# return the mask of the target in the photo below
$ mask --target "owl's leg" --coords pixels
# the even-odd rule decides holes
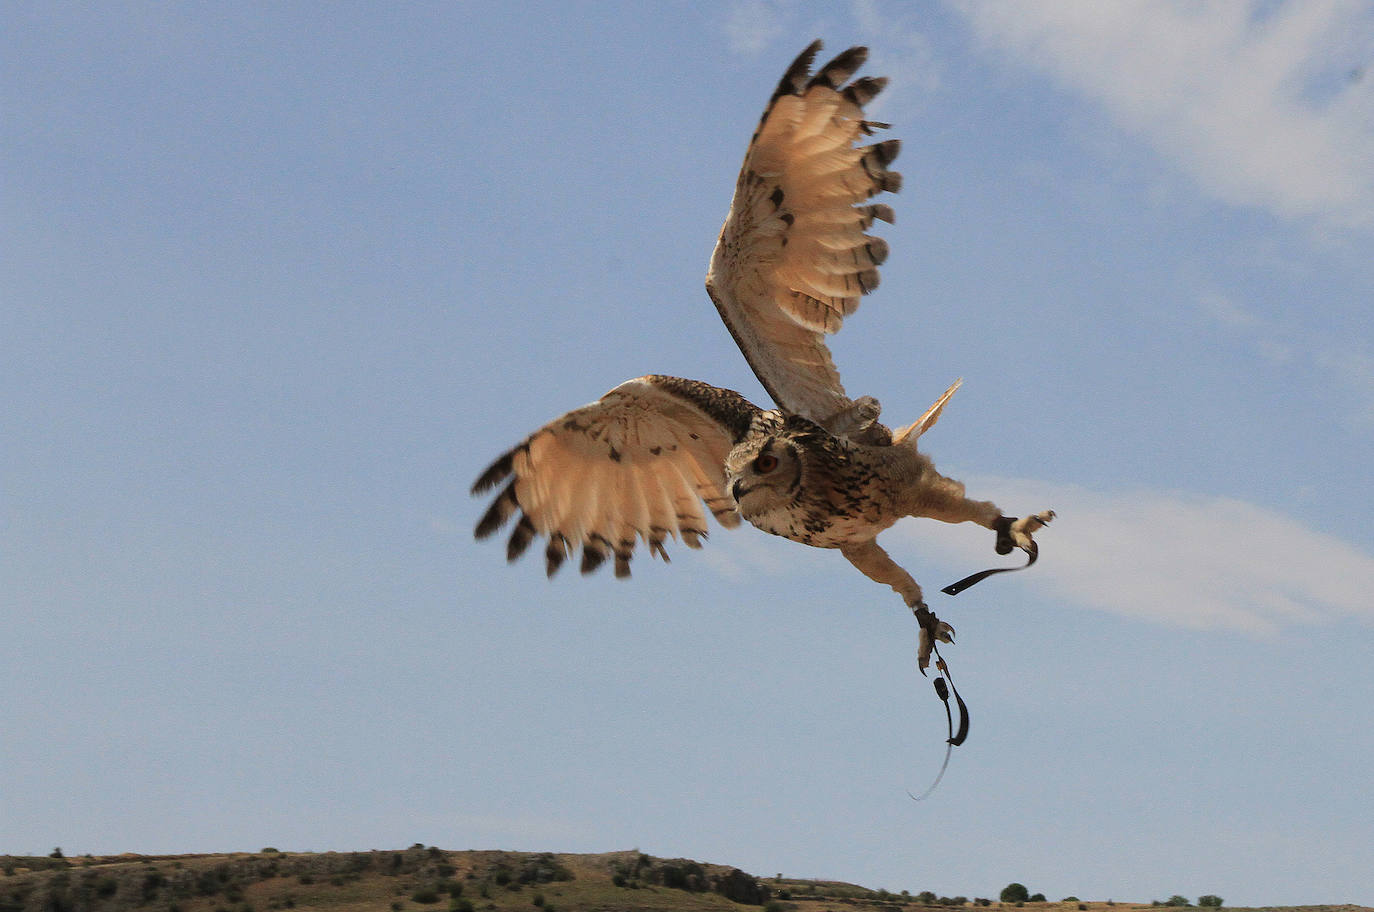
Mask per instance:
[[[931,465],[922,480],[919,505],[911,514],[951,523],[974,522],[997,533],[996,550],[998,554],[1008,554],[1015,546],[1029,551],[1033,543],[1033,533],[1048,524],[1056,516],[1053,510],[1047,510],[1020,518],[1007,516],[991,501],[977,501],[967,498],[963,483],[939,474]]]
[[[862,396],[847,407],[817,422],[836,436],[843,436],[853,439],[861,439],[874,425],[881,413],[881,406],[877,399],[871,396]]]
[[[950,625],[936,618],[923,601],[921,588],[905,570],[895,563],[874,538],[866,542],[842,546],[841,553],[858,569],[872,580],[890,587],[900,595],[916,616],[921,629],[918,647],[918,663],[922,672],[929,664],[934,639],[947,643],[953,643],[954,630]]]

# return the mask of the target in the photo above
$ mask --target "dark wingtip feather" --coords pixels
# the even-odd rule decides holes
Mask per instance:
[[[884,168],[891,164],[899,155],[901,146],[901,141],[897,139],[890,139],[866,147],[862,150],[865,154],[866,159],[871,156],[872,160]]]
[[[832,89],[838,89],[867,60],[868,48],[861,46],[855,46],[844,51],[822,67],[808,83],[807,88],[817,85],[824,85]]]
[[[787,75],[793,76],[799,73],[804,74],[809,73],[811,67],[817,54],[824,47],[823,40],[818,38],[812,41],[794,60],[788,68]]]
[[[866,76],[856,80],[843,90],[844,97],[862,109],[888,85],[888,77],[880,77]],[[885,127],[888,125],[875,122],[865,122],[874,127]]]
[[[895,213],[890,205],[878,203],[859,208],[863,215],[865,228],[871,227],[873,220],[880,220],[891,224],[895,223]]]
[[[536,534],[536,530],[528,515],[522,515],[511,535],[507,545],[507,562],[512,562],[519,558],[527,549]]]
[[[580,574],[589,574],[595,571],[606,559],[606,552],[587,542],[583,547],[580,568]]]
[[[860,160],[865,171],[874,183],[874,193],[881,191],[898,192],[902,184],[902,175],[898,172],[888,170],[888,165],[896,158],[900,151],[900,140],[888,140],[862,148],[863,155]]]
[[[567,555],[567,542],[561,535],[557,535],[549,541],[545,551],[546,563],[546,574],[551,579],[563,563]]]
[[[487,491],[511,474],[513,467],[513,458],[515,451],[513,450],[504,454],[491,464],[479,477],[471,487],[470,492],[474,497]]]
[[[479,540],[487,538],[503,525],[518,508],[518,502],[515,495],[515,483],[511,482],[498,496],[492,503],[479,522],[474,533]]]
[[[867,239],[865,247],[868,257],[875,266],[884,263],[888,257],[890,252],[890,248],[887,242],[878,236]]]
[[[796,94],[803,90],[812,64],[816,55],[824,44],[818,38],[799,54],[789,66],[779,83],[773,95],[773,101],[784,95]]]

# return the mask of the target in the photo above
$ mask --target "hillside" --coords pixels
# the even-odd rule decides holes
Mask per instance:
[[[416,845],[404,850],[343,853],[288,853],[275,850],[225,855],[62,857],[0,856],[0,912],[431,912],[601,912],[605,910],[651,910],[741,912],[762,907],[774,912],[864,912],[950,912],[951,908],[1010,908],[988,899],[887,893],[840,882],[755,877],[735,868],[680,859],[658,859],[635,851],[588,855],[483,851],[448,851]],[[1028,912],[1136,912],[1153,908],[1151,904],[1088,902],[1025,903]],[[1374,912],[1359,906],[1306,906],[1301,912]]]

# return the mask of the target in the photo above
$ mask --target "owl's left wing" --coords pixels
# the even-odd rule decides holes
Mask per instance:
[[[536,535],[547,537],[546,566],[550,577],[577,546],[582,550],[581,571],[587,574],[613,555],[616,577],[629,576],[629,563],[638,539],[644,541],[651,552],[666,560],[665,538],[679,538],[695,549],[707,533],[703,504],[728,528],[740,522],[734,501],[725,489],[724,464],[727,455],[762,411],[737,393],[695,381],[652,375],[624,382],[597,401],[570,412],[542,427],[490,466],[471,488],[475,496],[510,478],[475,528],[478,539],[489,537],[516,514],[520,515],[507,546],[508,561],[520,557]]]
[[[811,76],[810,64],[820,46],[819,40],[806,49],[788,69],[768,106],[747,151],[730,210],[714,251],[706,281],[709,295],[754,372],[780,408],[830,427],[833,417],[852,408],[824,340],[857,308],[861,297],[878,285],[878,266],[887,257],[887,243],[865,233],[875,220],[893,221],[889,205],[864,203],[876,194],[900,189],[901,175],[886,168],[900,149],[896,140],[858,147],[859,139],[886,125],[865,120],[863,106],[881,91],[887,80],[867,77],[849,81],[866,59],[866,48],[850,48]]]

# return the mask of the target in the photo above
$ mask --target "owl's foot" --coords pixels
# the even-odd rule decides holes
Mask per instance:
[[[954,643],[954,629],[948,624],[938,619],[923,602],[919,602],[911,608],[920,626],[918,649],[918,665],[923,674],[929,665],[934,641],[950,644]]]
[[[1034,544],[1032,534],[1047,525],[1056,515],[1053,510],[1047,510],[1021,518],[1002,516],[993,524],[997,535],[996,550],[997,554],[1009,554],[1015,547],[1029,552]]]

